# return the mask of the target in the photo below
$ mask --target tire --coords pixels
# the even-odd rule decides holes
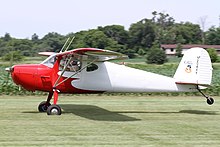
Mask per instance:
[[[39,113],[40,112],[46,112],[48,108],[51,104],[46,102],[47,101],[42,101],[38,106]]]
[[[60,106],[56,105],[50,105],[47,110],[47,115],[61,115],[62,112]]]
[[[212,105],[214,103],[214,99],[210,97],[210,98],[207,99],[207,104]]]

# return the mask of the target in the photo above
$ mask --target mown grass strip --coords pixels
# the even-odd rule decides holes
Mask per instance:
[[[59,103],[63,110],[62,116],[48,116],[44,113],[38,113],[37,106],[41,101],[45,100],[45,96],[8,96],[2,95],[0,98],[0,106],[1,110],[0,115],[0,146],[26,146],[30,147],[43,146],[60,146],[64,147],[77,146],[161,146],[205,146],[214,147],[219,146],[220,142],[220,124],[219,126],[220,114],[219,107],[220,103],[216,97],[216,103],[212,106],[208,106],[202,97],[188,97],[142,96],[118,96],[96,95],[66,96],[61,94]]]

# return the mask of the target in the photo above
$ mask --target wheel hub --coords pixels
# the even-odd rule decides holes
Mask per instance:
[[[55,108],[54,107],[51,111],[52,116],[53,115],[57,115],[58,114],[58,110]]]

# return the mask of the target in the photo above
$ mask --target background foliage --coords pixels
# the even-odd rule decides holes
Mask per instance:
[[[75,36],[73,43],[70,48],[91,47],[111,50],[123,53],[129,55],[129,57],[134,57],[145,54],[151,49],[155,41],[161,44],[203,44],[220,44],[220,28],[212,27],[204,33],[198,24],[194,24],[190,22],[186,22],[176,23],[174,18],[165,13],[159,13],[155,11],[152,14],[152,18],[145,18],[137,22],[131,24],[127,31],[124,26],[118,25],[100,26],[95,29],[77,32],[75,33],[70,33],[66,35],[62,35],[55,32],[51,32],[40,38],[36,33],[32,35],[31,39],[18,39],[11,37],[9,33],[7,33],[2,37],[0,39],[0,57],[10,52],[15,51],[19,51],[24,56],[36,56],[38,52],[43,51],[52,51],[56,52],[60,50],[64,43],[67,38]]]

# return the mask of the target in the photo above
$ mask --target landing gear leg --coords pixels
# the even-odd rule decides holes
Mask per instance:
[[[50,91],[47,99],[47,101],[43,101],[39,104],[38,108],[39,112],[46,112],[48,108],[51,104],[50,103],[51,98],[52,100],[53,93],[51,92]]]
[[[198,86],[197,85],[197,89],[207,100],[207,104],[212,105],[214,103],[214,99],[211,97],[206,95],[200,90]]]
[[[56,89],[54,89],[54,100],[53,105],[50,105],[47,110],[47,114],[50,115],[61,115],[62,112],[60,107],[61,106],[57,105],[58,97],[58,92],[60,92]]]

